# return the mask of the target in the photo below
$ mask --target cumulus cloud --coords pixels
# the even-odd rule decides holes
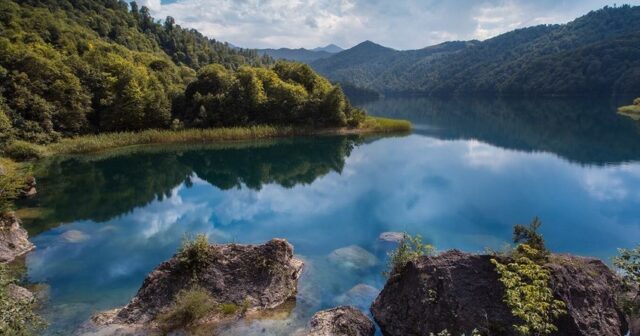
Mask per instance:
[[[603,0],[543,0],[532,2],[521,0],[458,0],[448,1],[426,0],[201,0],[143,0],[139,3],[149,7],[154,15],[161,18],[171,15],[181,25],[198,29],[208,36],[244,47],[305,47],[310,48],[333,43],[346,47],[350,47],[364,40],[370,40],[399,49],[415,49],[450,40],[485,39],[516,28],[545,23],[563,23],[590,11],[613,3]],[[633,0],[630,4],[640,4],[640,0]]]

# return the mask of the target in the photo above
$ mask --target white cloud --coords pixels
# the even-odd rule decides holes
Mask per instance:
[[[244,47],[315,47],[333,42],[346,48],[368,39],[397,49],[416,49],[448,40],[485,39],[516,28],[545,23],[563,23],[597,8],[614,4],[605,0],[568,0],[564,1],[546,0],[531,2],[520,0],[488,0],[484,1],[466,0],[445,1],[427,0],[202,0],[179,0],[161,4],[159,0],[142,0],[141,4],[148,6],[156,17],[163,18],[169,15],[174,17],[180,25],[198,29],[208,36]],[[630,4],[640,4],[640,0],[633,0]]]

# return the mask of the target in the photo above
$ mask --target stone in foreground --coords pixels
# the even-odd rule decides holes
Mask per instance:
[[[12,213],[8,213],[0,216],[0,262],[11,262],[16,258],[25,254],[35,248],[33,244],[28,239],[27,231],[23,228],[21,226],[20,220]]]
[[[371,310],[384,335],[427,335],[447,329],[453,335],[469,334],[476,328],[484,335],[517,335],[511,326],[519,322],[513,316],[509,307],[503,302],[504,290],[494,266],[490,261],[493,256],[468,254],[453,250],[434,257],[422,257],[414,262],[410,262],[401,270],[389,279],[383,290],[373,303]],[[547,267],[551,270],[551,286],[556,297],[566,302],[568,313],[555,322],[560,330],[553,335],[572,336],[586,336],[597,335],[624,336],[628,328],[625,316],[616,305],[615,298],[620,288],[620,282],[614,273],[599,260],[581,257],[553,255]]]
[[[293,257],[293,247],[284,239],[273,239],[262,245],[242,245],[238,244],[210,245],[209,250],[211,254],[205,265],[195,273],[187,268],[177,255],[163,263],[148,275],[135,297],[123,309],[98,315],[93,318],[93,324],[130,331],[141,332],[140,326],[153,327],[153,320],[171,306],[177,294],[182,290],[197,286],[208,291],[217,304],[231,304],[252,311],[274,308],[284,303],[287,299],[295,297],[298,279],[301,274],[303,262]],[[222,320],[233,316],[211,316],[206,319],[206,325],[215,325],[218,318]]]
[[[375,332],[375,326],[371,320],[357,308],[350,306],[343,306],[317,312],[312,318],[309,325],[309,330],[305,336],[373,336]]]

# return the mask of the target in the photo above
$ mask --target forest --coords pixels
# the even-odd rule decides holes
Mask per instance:
[[[378,91],[385,94],[412,93],[439,95],[506,95],[517,96],[565,95],[569,96],[640,94],[640,6],[625,5],[620,7],[604,7],[563,25],[542,25],[514,30],[483,41],[451,41],[417,50],[397,51],[368,41],[339,54],[312,62],[312,67],[332,80]]]
[[[64,137],[105,132],[187,127],[248,126],[267,123],[318,127],[354,125],[364,118],[364,112],[351,107],[340,88],[331,84],[306,65],[279,63],[252,50],[239,49],[206,37],[195,30],[180,27],[171,16],[161,21],[152,18],[147,8],[120,0],[38,0],[16,1],[0,1],[0,141],[6,143],[13,138],[40,144],[55,142]]]

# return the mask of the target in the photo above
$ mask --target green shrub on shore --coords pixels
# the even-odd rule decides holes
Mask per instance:
[[[540,336],[549,335],[557,331],[554,321],[560,316],[566,313],[566,306],[563,301],[556,300],[550,285],[551,272],[544,265],[548,258],[549,253],[545,247],[543,238],[537,231],[541,224],[540,220],[536,217],[529,226],[515,225],[514,230],[513,241],[518,245],[509,257],[510,261],[504,264],[494,258],[490,261],[495,265],[500,281],[505,288],[505,294],[504,301],[511,309],[513,316],[523,321],[513,326],[518,333],[524,336]]]
[[[4,154],[8,157],[14,160],[19,161],[26,161],[38,159],[44,156],[44,150],[41,146],[24,141],[16,140],[6,145],[3,150]]]
[[[0,335],[23,336],[30,336],[37,335],[46,326],[46,322],[37,314],[34,311],[34,304],[33,300],[17,300],[9,295],[9,286],[15,283],[16,279],[5,264],[0,264]]]
[[[24,187],[27,174],[24,168],[19,167],[16,163],[4,158],[0,158],[0,216],[13,209],[13,201],[17,198]]]
[[[166,311],[157,316],[156,320],[163,331],[168,332],[181,328],[185,328],[190,326],[195,322],[203,318],[212,313],[216,310],[216,304],[210,293],[205,289],[198,287],[180,291],[176,296],[173,305]]]
[[[390,276],[401,270],[408,262],[413,261],[422,256],[434,255],[433,254],[435,250],[432,245],[422,243],[422,238],[420,235],[412,236],[405,234],[403,239],[395,250],[389,253],[389,257],[387,269],[382,275]]]
[[[185,238],[177,255],[178,260],[189,270],[195,273],[197,273],[200,269],[208,264],[213,255],[207,236],[203,234],[199,234],[193,239],[187,237]]]
[[[625,286],[629,294],[620,299],[623,309],[631,316],[640,316],[640,244],[635,249],[619,249],[619,254],[613,260],[614,266],[619,269],[622,277],[623,277]],[[640,102],[640,98],[636,100]]]
[[[380,117],[373,117],[369,116],[364,120],[362,128],[371,130],[377,132],[407,132],[411,131],[411,123],[406,120],[393,119]]]

